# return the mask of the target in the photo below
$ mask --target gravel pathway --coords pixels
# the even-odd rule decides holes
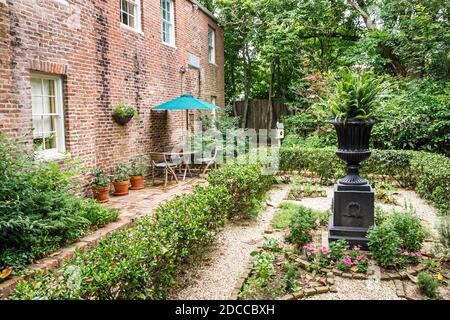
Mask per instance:
[[[251,258],[250,253],[257,249],[257,244],[263,238],[265,230],[269,228],[270,223],[279,205],[287,195],[290,186],[282,186],[282,187],[274,189],[269,193],[269,206],[261,213],[257,219],[238,224],[236,223],[230,223],[221,231],[208,260],[204,262],[197,268],[188,271],[189,285],[175,293],[171,299],[190,300],[197,299],[201,300],[226,299],[230,299],[234,288],[239,278],[246,269]]]
[[[306,300],[403,300],[396,295],[396,289],[393,281],[383,281],[376,279],[360,280],[348,279],[339,277],[335,277],[335,285],[338,291],[335,293],[328,293],[316,295],[305,299]]]

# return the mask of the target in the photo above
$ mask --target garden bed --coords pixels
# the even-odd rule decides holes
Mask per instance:
[[[416,213],[410,213],[419,217],[422,223],[432,232],[428,233],[423,250],[417,258],[410,253],[406,262],[396,267],[381,268],[371,252],[353,251],[351,247],[346,249],[353,262],[361,255],[361,261],[366,260],[360,269],[361,263],[345,265],[345,254],[338,259],[342,262],[330,265],[329,261],[321,262],[325,256],[320,250],[332,251],[327,239],[327,225],[318,212],[331,207],[332,188],[327,188],[328,197],[319,197],[303,198],[299,201],[289,201],[282,205],[272,223],[275,230],[260,250],[253,253],[255,260],[253,267],[239,293],[239,299],[398,299],[427,299],[423,292],[434,285],[438,285],[431,295],[436,294],[433,298],[448,299],[450,274],[449,263],[449,250],[438,243],[434,221],[435,211],[410,191],[396,190],[394,196],[399,204],[404,200],[408,200],[418,206]],[[316,225],[311,228],[312,236],[308,245],[299,247],[288,242],[290,235],[287,228],[292,219],[294,207],[300,204],[316,210]],[[400,204],[387,206],[378,200],[377,205],[382,205],[386,208],[401,210]],[[301,220],[295,226],[306,228],[305,221]],[[309,233],[296,234],[297,237],[306,237]],[[429,275],[427,279],[423,280],[424,275]]]

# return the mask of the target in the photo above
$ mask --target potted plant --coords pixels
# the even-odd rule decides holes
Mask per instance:
[[[110,179],[106,174],[103,169],[97,168],[92,171],[92,173],[93,179],[91,183],[91,187],[93,192],[94,198],[101,203],[105,203],[109,201],[109,194],[111,181]]]
[[[346,162],[347,171],[347,175],[338,181],[345,185],[363,185],[368,182],[359,176],[359,163],[369,158],[371,154],[369,147],[370,136],[372,128],[379,120],[375,119],[374,114],[379,106],[381,94],[384,90],[383,85],[383,79],[375,77],[370,71],[353,71],[346,69],[341,75],[341,79],[337,81],[335,89],[328,100],[325,105],[332,119],[326,121],[334,126],[337,132],[338,142],[338,147],[337,156]]]
[[[140,190],[144,188],[145,174],[148,167],[148,163],[149,159],[147,156],[136,156],[138,157],[133,157],[130,161],[131,163],[130,174],[131,190]]]
[[[127,106],[125,103],[121,102],[113,109],[112,115],[114,119],[118,124],[122,125],[126,125],[133,117],[138,115],[138,113],[136,109],[130,106]]]
[[[118,162],[115,167],[114,174],[114,178],[113,182],[114,188],[114,195],[117,196],[123,196],[128,194],[129,192],[129,174],[130,170],[129,165],[123,162]]]

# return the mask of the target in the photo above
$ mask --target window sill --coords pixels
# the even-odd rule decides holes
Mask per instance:
[[[131,27],[125,24],[121,23],[120,22],[120,27],[128,31],[131,31],[138,34],[143,36],[145,34],[142,31]]]
[[[209,62],[210,67],[211,66],[218,67],[218,65],[214,62]]]
[[[35,162],[39,162],[60,161],[67,160],[71,158],[71,157],[70,153],[64,152],[66,153],[63,153],[51,150],[46,151],[36,152],[35,153]]]
[[[164,45],[176,50],[177,50],[177,49],[176,45],[167,43],[163,41],[162,40],[162,44],[164,44]]]

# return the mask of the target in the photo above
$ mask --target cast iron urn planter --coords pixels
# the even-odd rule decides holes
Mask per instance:
[[[368,159],[371,154],[369,147],[370,135],[373,125],[380,121],[376,120],[364,120],[350,119],[345,122],[343,121],[327,120],[326,123],[333,124],[336,129],[338,140],[338,149],[336,153],[338,157],[346,162],[346,176],[338,180],[334,190],[333,207],[333,215],[330,220],[329,231],[329,241],[344,239],[352,245],[361,245],[363,249],[367,249],[367,231],[370,226],[374,225],[374,206],[375,194],[373,189],[366,179],[359,177],[360,162]]]
[[[124,126],[125,125],[129,122],[130,122],[134,115],[130,115],[124,116],[124,117],[114,113],[112,115],[114,120],[120,125]]]

